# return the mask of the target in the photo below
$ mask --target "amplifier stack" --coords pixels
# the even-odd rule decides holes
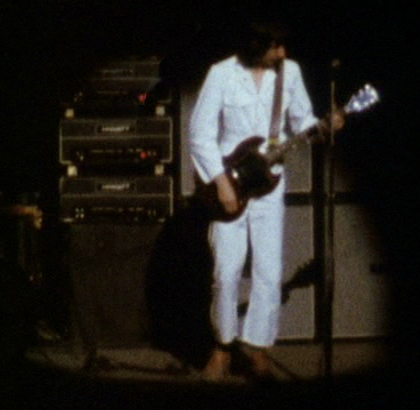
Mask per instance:
[[[163,222],[174,213],[176,163],[174,152],[175,129],[174,118],[170,113],[174,105],[172,93],[159,76],[159,61],[152,58],[147,60],[116,61],[99,68],[84,82],[84,87],[75,94],[73,103],[67,105],[59,129],[59,162],[66,169],[59,181],[60,217],[66,228],[67,267],[73,287],[75,335],[91,351],[102,345],[134,345],[149,341],[148,318],[145,284],[150,259],[158,236],[163,228]]]
[[[84,88],[76,93],[73,104],[66,108],[64,118],[60,121],[59,138],[59,162],[66,167],[66,175],[60,179],[60,200],[62,219],[68,223],[94,223],[99,220],[107,222],[140,222],[147,220],[161,221],[173,213],[174,191],[174,118],[168,114],[172,102],[172,94],[159,78],[159,61],[154,58],[144,60],[115,61],[97,69],[85,82]],[[125,112],[123,107],[129,107]],[[115,106],[117,100],[119,105]]]

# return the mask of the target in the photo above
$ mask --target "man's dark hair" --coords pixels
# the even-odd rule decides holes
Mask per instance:
[[[278,23],[269,22],[267,23],[256,22],[249,24],[248,28],[243,31],[241,40],[237,52],[238,57],[243,64],[248,67],[252,67],[258,64],[266,52],[273,46],[287,45],[288,34],[286,28]]]

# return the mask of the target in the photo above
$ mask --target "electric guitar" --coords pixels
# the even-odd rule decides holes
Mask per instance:
[[[263,196],[273,191],[281,179],[281,174],[272,173],[271,169],[273,165],[282,163],[285,155],[290,149],[303,142],[307,143],[320,142],[324,141],[330,128],[328,116],[313,126],[294,136],[281,144],[270,146],[266,153],[259,152],[259,148],[266,139],[260,136],[253,136],[245,140],[237,146],[231,154],[223,158],[226,173],[236,193],[239,204],[239,210],[232,214],[226,212],[218,199],[217,188],[214,182],[207,184],[197,181],[194,199],[204,206],[211,220],[231,221],[239,217],[245,209],[249,199]],[[340,109],[343,115],[347,115],[364,111],[379,101],[378,91],[369,84],[367,84],[351,97],[348,103]]]

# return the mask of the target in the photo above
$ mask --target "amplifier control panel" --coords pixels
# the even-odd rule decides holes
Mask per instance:
[[[137,118],[91,119],[82,118],[65,119],[60,122],[59,147],[60,163],[66,165],[103,166],[110,165],[138,164],[145,163],[171,162],[173,158],[173,123],[171,117],[141,117]]]
[[[111,222],[130,222],[163,221],[173,213],[173,178],[168,176],[143,176],[141,177],[88,177],[76,178],[62,177],[60,181],[60,198],[61,218],[64,222],[73,223],[88,223],[105,220]]]

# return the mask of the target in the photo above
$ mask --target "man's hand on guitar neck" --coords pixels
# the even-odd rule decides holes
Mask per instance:
[[[239,201],[237,195],[231,182],[226,174],[220,174],[214,179],[217,189],[218,198],[223,207],[228,214],[233,214],[239,211]]]
[[[334,131],[338,131],[342,129],[344,127],[345,123],[345,119],[344,114],[342,111],[338,110],[334,112],[332,116],[330,116],[330,120],[332,124]]]
[[[329,114],[324,118],[319,121],[317,125],[319,135],[322,137],[321,141],[325,142],[326,136],[330,134],[332,130],[335,132],[340,131],[344,127],[345,123],[345,117],[343,112],[339,110],[336,110],[333,115]]]

